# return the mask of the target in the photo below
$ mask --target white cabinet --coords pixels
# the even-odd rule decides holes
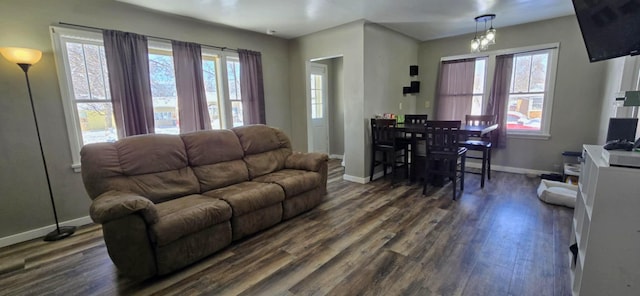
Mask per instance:
[[[640,169],[609,166],[602,158],[602,146],[584,145],[583,156],[584,161],[579,180],[579,187],[573,219],[571,243],[577,243],[578,253],[576,257],[571,259],[571,274],[573,295],[640,295]]]

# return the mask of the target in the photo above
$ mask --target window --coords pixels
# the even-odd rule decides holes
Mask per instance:
[[[505,107],[506,111],[507,131],[509,135],[515,135],[547,138],[549,135],[551,110],[557,60],[556,59],[558,44],[547,44],[538,46],[483,53],[487,57],[461,56],[457,57],[443,58],[443,61],[448,61],[468,59],[475,59],[475,68],[473,84],[473,100],[469,114],[476,115],[482,114],[487,104],[493,79],[493,73],[488,73],[487,69],[495,69],[495,55],[514,54],[509,98]]]
[[[51,26],[51,32],[63,103],[71,146],[74,171],[80,171],[80,149],[85,144],[99,142],[112,142],[118,140],[112,105],[103,42],[101,33]],[[240,83],[240,65],[237,54],[227,51],[219,51],[203,47],[203,76],[212,128],[217,129],[243,125]],[[155,126],[155,133],[178,134],[180,121],[177,103],[176,81],[170,42],[149,41],[149,56],[150,78],[153,101]]]
[[[170,49],[170,44],[165,44],[153,42],[149,42],[149,71],[152,97],[154,113],[154,119],[155,133],[162,134],[180,134],[177,98],[176,81],[172,53]]]
[[[89,143],[115,141],[117,137],[112,109],[111,100],[108,83],[108,79],[104,49],[100,44],[92,41],[87,41],[80,43],[69,40],[64,48],[68,61],[69,66],[72,70],[71,75],[71,87],[73,95],[70,103],[77,112],[80,131],[83,139],[83,143]]]
[[[507,119],[507,127],[508,131],[540,131],[541,127],[547,78],[549,55],[548,50],[514,55],[511,83],[509,93]]]
[[[207,102],[212,129],[218,129],[222,128],[222,120],[220,110],[221,110],[217,76],[219,63],[219,56],[211,54],[208,55],[203,53],[203,76]]]
[[[473,94],[470,115],[483,115],[483,101],[485,85],[486,67],[487,58],[478,58],[475,62],[474,73],[473,90]]]

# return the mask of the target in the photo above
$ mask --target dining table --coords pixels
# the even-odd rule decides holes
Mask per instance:
[[[398,123],[396,126],[396,130],[401,133],[410,135],[410,139],[412,147],[410,155],[410,158],[412,162],[416,159],[415,150],[416,144],[419,139],[418,135],[423,135],[425,132],[425,124],[410,124]],[[499,128],[499,124],[495,124],[485,125],[469,125],[461,124],[460,133],[466,134],[469,137],[482,137],[493,132]],[[416,170],[415,172],[416,165],[410,165],[410,172],[409,176],[410,182],[414,182],[416,179]]]

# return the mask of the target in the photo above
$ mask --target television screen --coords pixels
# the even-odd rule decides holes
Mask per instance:
[[[573,0],[573,4],[589,57],[590,61],[593,62],[629,55],[635,55],[640,53],[640,0]]]
[[[636,132],[638,123],[638,118],[610,118],[607,136],[606,141],[608,142],[614,140],[625,140],[631,142],[635,141]]]

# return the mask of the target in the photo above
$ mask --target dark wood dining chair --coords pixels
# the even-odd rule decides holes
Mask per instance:
[[[460,145],[466,148],[470,151],[479,151],[481,155],[471,154],[466,157],[468,158],[481,160],[481,188],[484,188],[485,178],[490,180],[491,162],[491,154],[492,146],[491,133],[482,137],[465,135]],[[465,115],[465,124],[468,126],[491,125],[496,123],[496,115]],[[475,173],[474,171],[469,173]]]
[[[455,200],[457,195],[457,180],[460,179],[460,192],[464,191],[464,180],[466,156],[467,148],[459,146],[460,127],[461,121],[427,121],[425,128],[426,152],[425,177],[424,180],[423,194],[426,194],[428,183],[433,181],[435,176],[440,176],[448,178],[452,181],[453,195],[453,200]]]
[[[416,159],[416,148],[424,146],[424,139],[420,138],[423,136],[421,134],[411,133],[405,133],[403,139],[408,145],[409,162],[411,169],[412,174],[416,173],[415,172],[415,167],[417,166]],[[428,114],[406,114],[404,117],[404,125],[425,125],[428,119]],[[425,151],[422,151],[423,156]]]
[[[392,178],[391,185],[393,186],[400,168],[405,168],[405,176],[408,176],[408,165],[407,144],[398,140],[396,128],[397,124],[395,119],[379,119],[371,118],[372,143],[371,148],[370,181],[373,181],[374,170],[376,166],[381,165],[383,166],[383,175],[386,176],[387,172],[387,167],[391,165],[392,171]],[[382,156],[381,160],[376,160],[376,154],[378,151],[382,152]],[[397,160],[402,157],[402,161]]]

